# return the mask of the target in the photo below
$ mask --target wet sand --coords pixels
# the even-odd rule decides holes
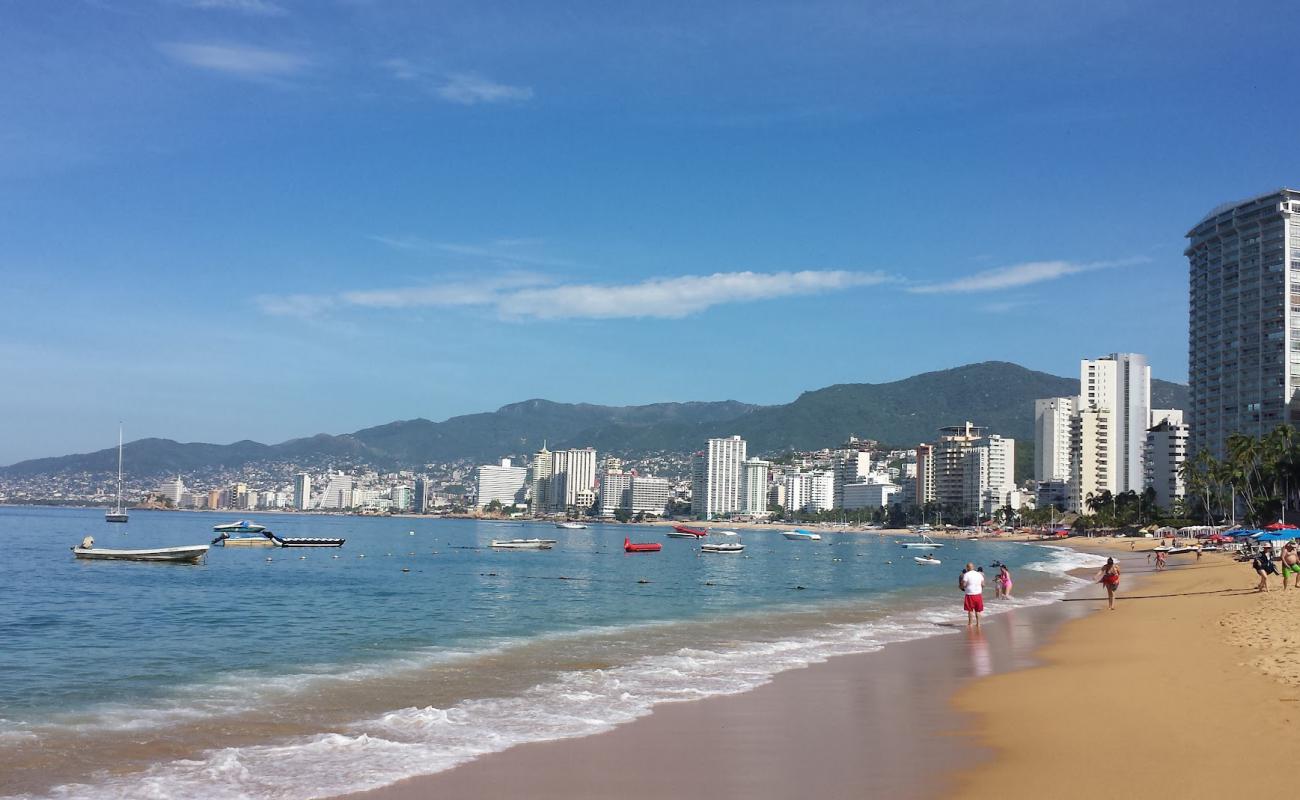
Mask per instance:
[[[987,619],[980,633],[968,632],[964,625],[932,638],[892,644],[874,653],[842,657],[777,675],[772,682],[748,693],[659,706],[651,715],[605,733],[579,739],[525,744],[431,776],[415,778],[378,790],[348,796],[353,800],[413,800],[417,798],[527,797],[540,799],[609,798],[789,798],[801,796],[918,798],[939,796],[952,788],[953,775],[990,757],[990,751],[972,742],[970,717],[953,711],[951,695],[970,679],[1031,666],[1034,653],[1060,625],[1087,612],[1087,603],[1056,603],[1012,610]]]

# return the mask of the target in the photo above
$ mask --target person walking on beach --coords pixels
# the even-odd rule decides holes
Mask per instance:
[[[1112,558],[1108,558],[1106,564],[1103,568],[1099,576],[1099,580],[1107,590],[1108,598],[1108,606],[1109,610],[1115,610],[1115,594],[1118,588],[1120,580],[1120,568],[1117,562]]]
[[[1290,576],[1295,575],[1295,587],[1300,590],[1300,553],[1297,549],[1294,541],[1287,541],[1283,548],[1281,556],[1281,572],[1283,580],[1283,590],[1287,589]]]
[[[1167,556],[1165,551],[1158,551],[1155,556],[1156,568],[1157,571],[1164,571],[1166,564]]]
[[[974,564],[967,562],[958,584],[964,595],[964,609],[968,615],[968,626],[975,625],[977,628],[980,624],[980,616],[984,609],[982,593],[984,581],[984,574],[976,570]]]
[[[1271,546],[1265,544],[1260,548],[1252,562],[1252,566],[1256,572],[1260,576],[1260,580],[1257,586],[1257,591],[1268,591],[1267,579],[1270,574],[1276,574],[1276,567],[1272,557]]]

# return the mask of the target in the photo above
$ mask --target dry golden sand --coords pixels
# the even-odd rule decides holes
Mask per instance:
[[[1253,593],[1256,577],[1249,567],[1218,554],[1170,557],[1171,569],[1148,575],[1145,554],[1129,552],[1129,544],[1089,542],[1082,549],[1113,548],[1126,567],[1117,610],[1109,613],[1098,598],[1097,612],[1065,626],[1056,640],[1041,651],[1043,666],[978,681],[957,694],[956,706],[976,715],[978,741],[995,749],[995,760],[958,775],[959,798],[1082,798],[1113,797],[1199,799],[1274,795],[1290,785],[1273,766],[1257,767],[1247,761],[1300,751],[1300,590],[1281,591],[1280,579],[1272,578],[1272,593]],[[1084,596],[1100,598],[1104,593],[1099,586]]]

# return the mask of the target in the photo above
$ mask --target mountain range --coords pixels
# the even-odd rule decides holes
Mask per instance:
[[[1035,371],[1008,362],[982,362],[879,384],[840,384],[806,392],[788,404],[763,406],[734,401],[665,403],[623,407],[559,403],[538,399],[509,404],[493,412],[464,415],[437,422],[421,418],[394,422],[341,435],[322,434],[271,445],[245,440],[226,445],[181,442],[154,438],[133,441],[125,446],[125,459],[133,476],[175,474],[214,467],[237,468],[262,462],[334,460],[383,468],[411,468],[466,459],[481,462],[532,452],[546,443],[552,448],[587,447],[628,457],[663,452],[688,453],[701,448],[707,438],[737,434],[748,440],[750,453],[771,455],[790,450],[811,450],[835,445],[855,435],[890,445],[909,446],[934,439],[938,427],[971,421],[1017,441],[1018,475],[1032,460],[1034,399],[1078,394],[1078,380]],[[116,469],[116,447],[95,452],[29,460],[0,468],[0,476],[19,478],[53,474],[112,472]],[[1151,404],[1156,408],[1188,408],[1187,386],[1154,379]]]

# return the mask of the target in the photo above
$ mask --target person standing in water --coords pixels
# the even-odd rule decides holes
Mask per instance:
[[[967,563],[964,571],[959,580],[959,587],[962,591],[964,596],[964,609],[968,615],[968,626],[972,625],[978,627],[980,623],[980,616],[984,609],[982,593],[984,581],[984,575],[975,569],[973,563]]]
[[[1099,575],[1099,580],[1107,590],[1108,598],[1108,606],[1109,610],[1115,610],[1115,594],[1118,588],[1120,580],[1120,568],[1117,562],[1112,558],[1108,558],[1106,564]]]
[[[995,580],[998,588],[998,592],[1001,597],[1010,600],[1013,583],[1008,567],[1004,564],[1000,564],[999,572]]]

